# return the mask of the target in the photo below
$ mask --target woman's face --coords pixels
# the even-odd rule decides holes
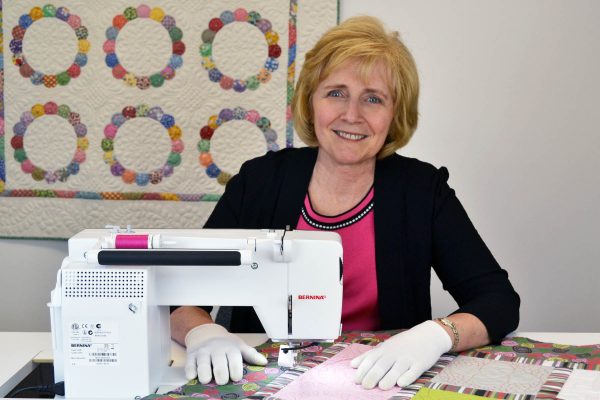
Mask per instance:
[[[348,61],[335,70],[319,84],[312,97],[315,133],[319,144],[319,157],[326,157],[328,161],[340,166],[348,166],[374,162],[377,154],[384,144],[393,116],[393,96],[388,84],[386,69],[382,63],[375,64],[365,82],[361,79],[359,65],[356,61]]]

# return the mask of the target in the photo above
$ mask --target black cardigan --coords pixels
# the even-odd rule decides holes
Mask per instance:
[[[520,298],[508,280],[508,274],[498,264],[478,234],[451,188],[447,185],[448,173],[444,167],[439,169],[418,160],[395,154],[376,162],[374,189],[377,286],[381,329],[409,328],[431,318],[430,273],[432,266],[443,284],[459,305],[458,311],[475,315],[484,323],[492,340],[497,341],[518,326]],[[244,163],[239,173],[228,182],[225,192],[206,223],[204,228],[282,229],[287,226],[296,227],[317,156],[317,148],[299,148],[272,152]],[[233,332],[265,332],[251,307],[234,307],[231,326]]]

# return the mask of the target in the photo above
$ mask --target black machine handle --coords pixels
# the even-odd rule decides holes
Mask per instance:
[[[103,250],[98,252],[98,263],[101,265],[120,265],[135,266],[144,265],[167,266],[241,266],[241,253],[238,251],[197,251],[179,250],[175,251],[171,250],[146,251],[142,250]]]

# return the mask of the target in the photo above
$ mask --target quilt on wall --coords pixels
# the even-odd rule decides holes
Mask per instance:
[[[323,32],[337,22],[337,0],[260,0],[250,1],[166,0],[134,2],[127,0],[58,0],[51,2],[3,0],[0,4],[2,11],[2,78],[0,112],[0,237],[67,238],[84,228],[101,228],[107,224],[145,228],[201,228],[228,181],[246,159],[299,144],[291,125],[290,103],[302,59]]]

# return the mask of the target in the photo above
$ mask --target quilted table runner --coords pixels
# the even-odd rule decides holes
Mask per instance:
[[[507,338],[496,346],[488,346],[456,354],[444,354],[437,363],[410,386],[390,390],[385,398],[402,400],[417,399],[483,399],[487,398],[523,400],[544,399],[570,399],[569,393],[579,393],[594,385],[600,385],[600,344],[576,346],[540,342],[526,338]],[[245,366],[243,379],[239,382],[221,386],[213,384],[202,385],[195,380],[167,394],[146,396],[146,400],[165,400],[175,398],[240,399],[271,400],[297,398],[317,398],[324,393],[345,392],[339,386],[343,381],[346,386],[347,365],[338,368],[339,378],[333,379],[336,363],[335,356],[352,349],[356,344],[373,346],[387,339],[398,331],[380,332],[355,332],[345,333],[332,345],[322,344],[304,349],[302,360],[298,366],[290,369],[278,367],[277,362],[279,343],[267,342],[257,348],[269,359],[266,367]],[[365,396],[360,398],[381,398],[381,391],[365,391]],[[293,390],[282,390],[296,383],[303,385]],[[309,382],[318,382],[329,387],[320,389]],[[328,376],[329,383],[323,383],[323,378]],[[306,379],[295,381],[301,376]],[[588,385],[582,388],[581,382]]]
[[[278,149],[300,145],[292,130],[290,107],[295,82],[305,54],[326,29],[336,24],[338,12],[336,0],[256,0],[252,1],[162,0],[147,3],[128,0],[58,0],[51,3],[31,0],[3,1],[2,6],[0,137],[0,237],[67,238],[84,228],[102,228],[107,224],[145,228],[201,228],[230,177],[238,171],[243,161]]]

